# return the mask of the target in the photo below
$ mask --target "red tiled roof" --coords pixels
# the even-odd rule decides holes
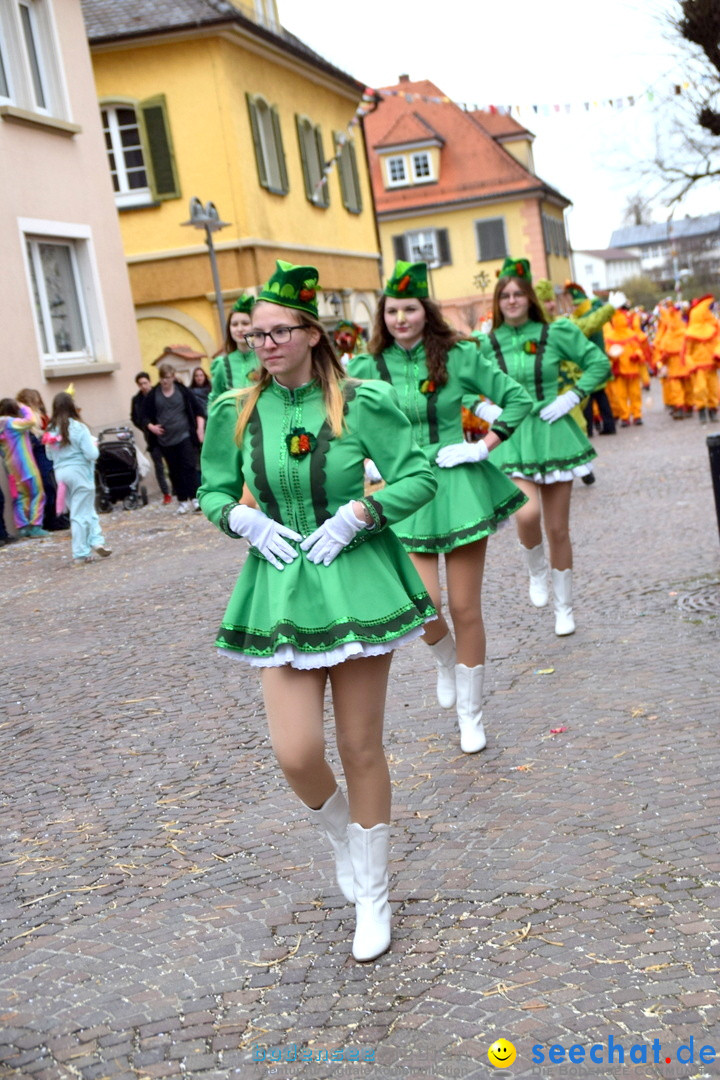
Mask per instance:
[[[395,122],[375,146],[379,148],[408,143],[427,143],[431,140],[438,140],[444,142],[442,138],[423,118],[413,111],[412,113],[402,113]]]
[[[365,118],[372,181],[378,214],[417,209],[505,195],[522,197],[524,193],[536,192],[540,189],[561,199],[566,206],[570,203],[561,194],[526,169],[489,134],[479,120],[448,100],[438,103],[422,100],[422,97],[446,98],[443,92],[428,79],[412,82],[408,80],[382,89],[395,92],[390,96],[385,96],[376,110]],[[379,156],[373,148],[399,142],[400,119],[414,115],[445,141],[441,154],[440,178],[437,182],[385,190]],[[408,100],[404,95],[422,95]]]
[[[534,135],[510,115],[481,110],[474,110],[470,113],[493,138],[502,138],[510,136],[525,136],[532,139]]]

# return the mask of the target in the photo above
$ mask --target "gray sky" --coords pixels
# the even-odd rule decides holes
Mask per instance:
[[[574,202],[568,217],[571,242],[576,249],[607,247],[612,229],[619,227],[628,197],[648,190],[648,182],[639,174],[639,162],[652,156],[657,142],[667,146],[668,114],[679,102],[672,97],[675,86],[691,76],[690,68],[668,26],[666,13],[677,10],[675,0],[605,0],[601,4],[580,0],[557,0],[552,4],[523,0],[502,4],[485,0],[468,5],[467,0],[416,0],[412,5],[369,0],[360,3],[314,0],[310,6],[297,0],[277,0],[282,24],[336,65],[372,87],[391,85],[405,72],[414,80],[430,79],[451,99],[482,107],[489,104],[526,106],[517,118],[535,133],[534,153],[537,173]],[[674,215],[710,213],[718,209],[717,189],[707,186],[677,208]],[[654,220],[666,220],[670,212],[658,201],[654,204]],[[591,105],[610,99],[623,101],[623,108]],[[531,105],[550,106],[534,113]],[[631,95],[637,102],[632,108],[626,103]]]

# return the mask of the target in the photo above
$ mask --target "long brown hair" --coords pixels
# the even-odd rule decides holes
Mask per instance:
[[[53,398],[50,426],[60,434],[62,446],[69,444],[69,423],[72,418],[83,423],[78,409],[72,395],[66,392],[60,392]]]
[[[547,324],[548,320],[544,308],[538,299],[531,282],[524,278],[506,276],[498,278],[493,297],[493,328],[496,329],[505,322],[499,306],[499,298],[502,291],[509,282],[513,281],[529,300],[528,320]]]
[[[325,329],[321,323],[304,312],[294,309],[287,310],[293,310],[299,320],[297,325],[318,331],[320,335],[318,342],[312,348],[312,376],[320,385],[323,391],[326,413],[333,435],[337,437],[342,434],[344,402],[341,384],[347,380],[347,376],[335,353]],[[262,392],[272,383],[272,375],[260,364],[258,381],[251,388],[244,388],[236,392],[239,414],[235,432],[235,442],[240,445],[244,431]]]
[[[442,386],[447,382],[447,355],[450,349],[460,341],[467,340],[466,336],[458,332],[445,320],[439,307],[434,301],[428,298],[418,298],[425,312],[426,318],[422,338],[425,350],[429,378]],[[368,347],[369,352],[376,357],[393,344],[395,340],[387,327],[384,317],[385,305],[387,298],[384,294],[380,300],[376,311],[372,335]]]

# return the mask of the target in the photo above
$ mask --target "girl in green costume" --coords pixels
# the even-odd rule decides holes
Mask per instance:
[[[437,699],[443,708],[456,706],[462,751],[471,754],[486,747],[482,708],[486,639],[481,607],[481,594],[487,539],[526,499],[487,458],[489,452],[510,434],[530,409],[530,398],[520,386],[479,355],[477,341],[464,339],[445,322],[438,306],[428,298],[427,264],[399,262],[388,282],[376,316],[369,354],[350,360],[350,375],[392,383],[438,484],[437,496],[393,527],[411,557],[439,613],[439,619],[426,627],[424,636],[438,666]],[[491,432],[478,442],[464,442],[461,410],[464,397],[476,400],[481,393],[502,405],[502,416]],[[449,606],[456,637],[455,642],[440,608],[439,555],[444,554]]]
[[[243,294],[235,302],[226,321],[226,335],[224,345],[224,353],[212,361],[210,375],[212,386],[208,401],[210,405],[220,394],[229,389],[238,389],[252,385],[258,366],[257,356],[245,341],[244,336],[251,326],[251,313],[255,300],[253,296]]]
[[[524,259],[505,259],[495,291],[493,309],[493,331],[482,340],[481,349],[486,359],[521,383],[533,399],[532,410],[509,440],[496,450],[492,460],[511,477],[528,500],[516,518],[519,539],[525,555],[530,577],[530,600],[537,608],[548,604],[547,562],[543,544],[542,521],[548,537],[557,635],[573,634],[575,626],[572,608],[572,550],[569,531],[570,503],[573,477],[587,475],[596,452],[569,413],[576,404],[608,379],[610,368],[606,357],[570,319],[560,319],[548,325],[545,314],[532,286],[529,263]],[[563,360],[572,361],[582,371],[574,387],[558,395],[559,369]],[[480,415],[492,422],[492,411],[484,408]]]
[[[203,451],[200,504],[207,517],[230,537],[244,536],[252,545],[222,622],[217,645],[260,668],[272,746],[289,784],[327,834],[334,851],[339,887],[356,906],[355,959],[370,961],[390,947],[390,915],[387,872],[391,785],[382,743],[384,707],[392,650],[422,634],[424,623],[435,616],[432,603],[399,541],[388,527],[434,496],[435,480],[390,387],[348,380],[318,319],[316,302],[317,270],[278,262],[276,272],[260,293],[246,338],[260,359],[260,377],[253,387],[218,400],[211,410]],[[327,681],[332,691],[338,749],[347,781],[349,808],[325,759],[323,701]],[[364,459],[370,456],[381,465],[388,484],[378,497],[364,498]],[[258,506],[239,505],[245,481]]]

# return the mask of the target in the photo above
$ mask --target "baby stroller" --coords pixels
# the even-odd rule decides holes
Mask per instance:
[[[122,499],[124,509],[129,510],[148,503],[147,488],[141,484],[136,449],[132,432],[126,425],[101,430],[98,436],[99,455],[95,467],[96,491],[96,509],[100,512],[110,512],[114,503]]]

